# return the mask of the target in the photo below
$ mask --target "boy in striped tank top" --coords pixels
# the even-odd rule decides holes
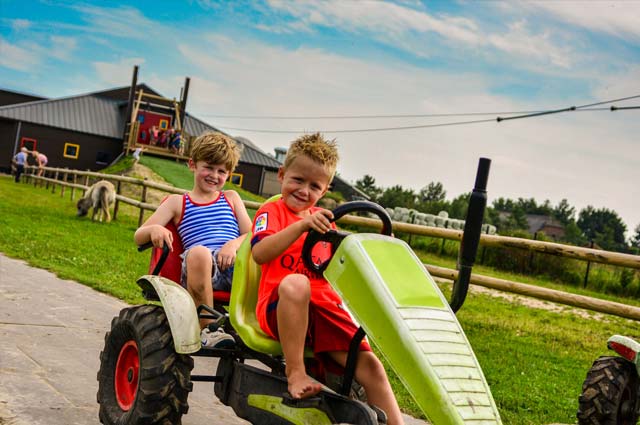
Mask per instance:
[[[220,133],[205,133],[194,140],[188,165],[194,176],[194,185],[192,190],[183,195],[174,194],[169,196],[137,231],[134,236],[136,244],[141,245],[151,241],[155,247],[161,248],[166,242],[171,248],[174,236],[165,226],[170,222],[176,225],[183,245],[181,284],[187,288],[196,305],[213,306],[213,290],[230,290],[236,253],[252,224],[239,194],[231,190],[223,191],[223,186],[240,159],[240,148],[232,139]],[[234,343],[234,339],[212,324],[212,319],[200,319],[202,347],[211,348],[231,347]]]

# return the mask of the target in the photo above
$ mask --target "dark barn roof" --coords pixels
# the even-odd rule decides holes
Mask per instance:
[[[124,121],[123,114],[120,109],[122,102],[108,99],[90,94],[65,98],[37,101],[0,107],[0,117],[85,133],[114,138],[122,138]]]

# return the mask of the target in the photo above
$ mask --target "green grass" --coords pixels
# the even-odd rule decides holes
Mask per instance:
[[[193,186],[193,175],[184,162],[173,161],[146,155],[141,157],[140,164],[148,167],[157,174],[162,176],[168,183],[176,187],[187,190],[191,190]],[[227,189],[236,190],[240,195],[242,199],[258,202],[264,202],[264,198],[247,191],[231,183],[227,182],[224,188]],[[128,159],[132,161],[129,157]]]
[[[0,251],[11,257],[24,259],[31,265],[52,271],[62,278],[76,280],[98,290],[115,296],[131,303],[143,302],[134,280],[148,270],[149,254],[139,254],[133,241],[133,234],[137,227],[137,221],[134,215],[121,209],[117,221],[107,224],[92,222],[86,217],[76,218],[75,202],[70,200],[70,189],[66,191],[64,199],[60,197],[60,188],[53,194],[48,190],[24,184],[16,184],[6,176],[0,176]],[[82,192],[76,191],[76,201]]]
[[[471,294],[458,316],[482,366],[505,424],[515,425],[561,423],[575,423],[575,412],[582,382],[593,360],[606,353],[606,340],[611,334],[618,333],[640,339],[637,323],[609,316],[604,320],[582,317],[566,312],[552,312],[529,308],[482,294]],[[148,271],[149,253],[138,253],[133,242],[133,234],[137,226],[137,213],[133,207],[122,206],[117,220],[107,225],[75,217],[75,202],[69,199],[69,189],[62,198],[58,187],[53,195],[51,190],[13,182],[9,176],[0,176],[0,251],[11,257],[23,259],[32,265],[52,271],[62,278],[71,279],[134,304],[143,302],[135,280]],[[402,409],[416,416],[421,415],[396,377],[390,375]],[[451,267],[451,260],[428,257],[429,261]]]

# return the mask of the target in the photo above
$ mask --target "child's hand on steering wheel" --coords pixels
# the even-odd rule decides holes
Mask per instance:
[[[333,218],[333,214],[330,210],[322,209],[302,219],[307,231],[308,230],[314,230],[319,233],[323,234],[331,229],[331,221]]]

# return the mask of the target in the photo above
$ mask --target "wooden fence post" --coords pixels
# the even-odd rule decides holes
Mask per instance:
[[[84,186],[89,186],[89,176],[87,175],[85,175],[84,184]],[[83,189],[83,196],[81,197],[84,197],[87,191],[87,189]],[[87,171],[89,171],[88,169]]]
[[[58,169],[57,168],[54,176],[54,180],[55,178],[56,182],[52,182],[52,194],[55,193],[56,183],[58,179],[59,173]]]
[[[588,279],[590,271],[591,262],[589,261],[587,261],[586,271],[583,284],[583,288],[586,288],[588,283]],[[594,242],[592,238],[590,241],[590,248],[593,248],[594,244]]]
[[[65,171],[63,174],[63,183],[68,183],[67,182],[68,176],[68,167],[65,167]],[[60,194],[61,192],[61,197],[64,197],[65,188],[65,184],[61,185]]]
[[[116,220],[120,202],[118,198],[116,197],[114,208],[113,216],[113,220]],[[119,195],[121,194],[121,184],[122,182],[118,180],[116,184],[116,194]]]
[[[75,190],[75,186],[72,186],[71,191],[71,193],[70,198],[72,202],[74,200]],[[72,183],[75,185],[77,182],[77,174],[75,173],[73,173]]]
[[[528,268],[530,274],[533,269],[533,264],[535,251],[530,251],[529,259],[529,263]],[[537,240],[538,232],[535,232],[533,238],[533,240]]]
[[[147,178],[144,178],[142,193],[141,198],[141,203],[146,203],[147,199],[147,188],[146,184]],[[140,208],[139,218],[138,223],[138,227],[139,227],[143,224],[144,216],[144,209]]]

